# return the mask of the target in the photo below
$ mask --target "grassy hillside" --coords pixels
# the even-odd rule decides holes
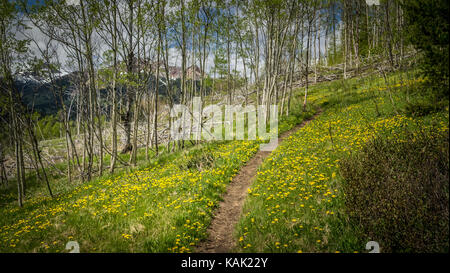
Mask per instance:
[[[371,207],[380,196],[372,195],[371,189],[380,182],[376,178],[366,174],[372,171],[367,163],[359,172],[360,183],[369,189],[365,191],[349,188],[350,179],[343,177],[340,162],[353,154],[357,153],[373,139],[397,139],[409,134],[417,137],[424,130],[430,130],[438,134],[448,134],[448,101],[434,109],[424,92],[426,87],[422,85],[423,79],[414,77],[414,73],[397,73],[389,77],[387,85],[382,78],[370,78],[354,79],[343,82],[338,81],[323,85],[311,95],[321,104],[324,111],[318,118],[287,139],[261,166],[256,180],[251,187],[244,209],[244,214],[236,230],[236,240],[240,241],[238,251],[251,252],[363,252],[367,242],[373,240],[378,241],[383,250],[394,251],[386,246],[393,243],[365,223],[387,221],[388,216],[396,213],[397,202],[412,201],[405,198],[391,199],[390,195],[396,195],[394,191],[384,191],[380,203],[384,203],[384,214],[380,213],[381,208],[368,215],[354,215],[353,211],[360,205],[359,211],[375,210]],[[430,240],[437,238],[448,238],[448,139],[440,145],[447,148],[447,160],[435,162],[441,164],[440,171],[447,174],[447,185],[436,189],[442,197],[443,206],[447,205],[447,210],[441,209],[440,229],[430,234],[428,225],[418,227],[419,231],[426,232]],[[404,219],[397,219],[396,226],[389,226],[393,232],[409,232],[416,223],[410,216]],[[419,116],[412,113],[408,109],[421,109],[412,105],[428,105],[429,111]],[[415,212],[415,206],[426,209],[421,203],[416,202],[400,208]],[[438,248],[433,251],[448,251],[448,240],[438,242]],[[352,197],[365,201],[355,204],[350,202]],[[402,159],[390,164],[402,164]],[[412,183],[412,180],[401,180],[405,183]],[[401,251],[409,251],[405,246]],[[406,187],[399,186],[398,191]],[[428,244],[437,244],[431,240]],[[405,214],[396,215],[399,218]],[[417,217],[425,216],[420,213]]]
[[[189,252],[199,240],[204,239],[214,209],[220,200],[226,186],[239,169],[259,148],[259,141],[224,141],[205,144],[191,148],[184,152],[165,154],[150,162],[143,161],[144,151],[140,151],[140,167],[136,170],[122,170],[122,174],[98,178],[88,183],[71,187],[59,178],[53,181],[60,193],[56,199],[45,197],[45,188],[41,185],[36,185],[35,193],[27,201],[22,209],[17,208],[12,191],[2,195],[1,200],[4,205],[0,208],[2,216],[0,226],[0,252],[62,252],[67,242],[71,240],[79,241],[81,252]],[[307,112],[298,112],[279,124],[280,133],[288,130],[316,111],[312,105]]]
[[[429,127],[448,133],[448,103],[437,108],[429,109],[419,116],[408,110],[410,103],[428,105],[429,100],[421,95],[421,79],[416,77],[413,72],[390,74],[387,84],[377,76],[318,84],[312,88],[309,99],[311,103],[308,112],[301,112],[302,89],[296,91],[293,114],[279,123],[280,133],[286,131],[321,109],[321,115],[282,143],[263,163],[249,192],[241,219],[235,234],[239,247],[236,251],[253,252],[362,252],[367,241],[371,240],[362,226],[356,223],[347,210],[344,178],[340,169],[340,161],[362,149],[369,141],[377,136],[391,137],[404,132],[415,132],[422,128]],[[138,169],[127,169],[114,176],[105,176],[85,184],[60,187],[58,198],[52,199],[36,194],[27,201],[22,209],[17,208],[10,192],[1,196],[2,201],[0,225],[0,252],[65,252],[66,243],[73,240],[79,243],[81,252],[191,252],[199,241],[207,237],[206,229],[228,183],[244,164],[255,154],[259,147],[258,141],[231,141],[208,143],[172,154],[164,154],[156,160],[142,163]]]

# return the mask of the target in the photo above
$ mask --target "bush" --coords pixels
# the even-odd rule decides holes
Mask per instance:
[[[420,61],[420,65],[425,76],[429,79],[428,83],[442,95],[449,96],[448,90],[449,82],[449,25],[447,16],[449,11],[449,1],[445,0],[410,0],[402,2],[402,6],[405,12],[405,20],[408,26],[408,34],[409,40],[414,47],[424,54]],[[445,88],[441,88],[443,84]]]
[[[436,105],[431,103],[432,102],[424,101],[418,101],[416,102],[407,104],[405,107],[404,111],[407,116],[414,117],[420,117],[425,116],[431,114],[440,110]]]
[[[211,150],[208,148],[204,150],[200,149],[195,149],[191,151],[187,152],[186,151],[183,155],[184,159],[179,165],[180,169],[185,170],[198,170],[200,171],[211,168],[214,164],[214,157]]]
[[[449,240],[449,140],[448,131],[439,133],[429,129],[414,133],[409,132],[400,136],[395,136],[391,138],[379,137],[371,141],[357,154],[342,160],[340,165],[341,173],[345,180],[344,188],[346,207],[353,220],[361,225],[363,231],[369,238],[378,242],[383,252],[448,252]]]

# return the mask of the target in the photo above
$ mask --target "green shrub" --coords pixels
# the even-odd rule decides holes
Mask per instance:
[[[437,133],[437,130],[423,129],[418,132],[408,132],[401,135],[392,135],[388,138],[384,137],[378,137],[368,142],[360,152],[342,160],[340,165],[341,173],[345,180],[344,188],[346,208],[354,221],[360,224],[368,240],[374,240],[378,242],[383,252],[448,252],[449,240],[449,140],[448,131]]]
[[[195,149],[191,151],[187,152],[184,153],[183,158],[183,159],[179,165],[180,169],[187,170],[199,170],[199,171],[211,168],[214,164],[214,160],[215,160],[211,150],[208,148],[204,149]]]
[[[402,3],[402,7],[405,12],[405,22],[408,27],[407,32],[409,42],[417,49],[421,52],[419,64],[423,73],[428,79],[427,83],[440,93],[448,98],[449,94],[448,85],[449,87],[449,25],[448,21],[449,1],[445,0],[435,0],[431,1],[419,0],[409,0]],[[442,88],[443,85],[447,88]]]
[[[407,116],[416,117],[420,117],[428,115],[433,113],[439,110],[435,105],[430,103],[431,102],[423,101],[417,101],[419,102],[410,103],[406,105],[404,111]]]

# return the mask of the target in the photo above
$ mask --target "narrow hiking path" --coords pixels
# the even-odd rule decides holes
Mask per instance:
[[[208,229],[208,238],[197,246],[196,252],[203,253],[219,253],[230,252],[235,246],[235,241],[233,237],[234,228],[240,218],[243,205],[248,192],[248,189],[254,180],[256,176],[258,168],[266,157],[272,152],[264,151],[258,151],[240,170],[227,187],[227,190],[214,215],[211,223]],[[288,131],[281,134],[278,139],[278,144],[317,117],[323,111],[320,109],[310,118],[305,120]]]

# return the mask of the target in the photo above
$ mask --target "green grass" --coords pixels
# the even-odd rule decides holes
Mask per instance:
[[[206,238],[206,229],[211,220],[212,214],[229,182],[243,164],[250,159],[259,148],[260,141],[222,141],[202,144],[174,153],[164,152],[158,157],[146,163],[144,148],[138,151],[138,168],[124,168],[112,175],[106,174],[87,183],[70,185],[63,176],[53,177],[51,183],[58,195],[53,199],[48,197],[42,184],[33,185],[32,194],[28,195],[23,208],[18,208],[14,199],[13,189],[8,193],[2,195],[3,205],[0,209],[0,252],[64,252],[67,241],[78,241],[81,252],[190,252],[199,240]],[[315,111],[315,107],[309,107],[309,111],[297,114],[280,122],[279,133],[291,128]],[[108,156],[104,162],[108,163]]]
[[[365,244],[372,239],[365,234],[360,225],[350,219],[345,203],[344,180],[340,174],[339,161],[351,154],[358,151],[370,140],[377,135],[389,136],[407,127],[411,132],[432,125],[448,133],[448,101],[445,109],[432,114],[414,118],[407,115],[406,105],[422,98],[420,92],[422,80],[414,78],[414,74],[410,72],[391,74],[387,86],[382,78],[371,77],[332,82],[318,90],[313,91],[310,98],[322,104],[324,111],[318,118],[284,141],[263,163],[258,172],[258,176],[249,191],[248,197],[244,206],[243,215],[235,231],[235,237],[239,244],[236,252],[365,252]]]
[[[10,206],[2,209],[0,236],[2,252],[18,251],[33,252],[58,252],[63,250],[68,240],[77,240],[82,252],[185,252],[204,236],[213,209],[217,204],[227,184],[240,166],[251,157],[258,148],[257,142],[231,142],[219,144],[219,143],[194,148],[213,150],[214,165],[201,171],[194,169],[180,169],[179,167],[187,158],[186,154],[173,154],[162,164],[155,162],[142,169],[108,179],[96,179],[54,199],[40,198],[29,200],[22,209]]]
[[[252,252],[344,252],[363,251],[367,239],[361,229],[352,222],[345,210],[343,187],[344,181],[339,172],[339,161],[353,152],[359,150],[375,135],[390,133],[407,125],[412,129],[433,123],[443,130],[448,130],[448,104],[432,110],[425,107],[424,114],[418,114],[407,106],[430,100],[421,95],[420,85],[414,72],[404,72],[390,75],[387,87],[382,78],[376,76],[317,84],[311,88],[307,113],[302,111],[302,89],[295,92],[291,116],[280,120],[279,133],[286,131],[315,113],[319,104],[324,111],[318,118],[284,141],[264,162],[246,200],[243,216],[237,226],[235,235],[239,245],[237,251]],[[221,141],[190,147],[185,151],[170,153],[163,151],[159,157],[146,161],[144,148],[139,150],[137,168],[121,168],[113,175],[106,174],[82,185],[75,181],[70,185],[62,175],[53,175],[51,183],[58,195],[53,199],[48,197],[42,182],[28,183],[30,192],[22,209],[16,205],[14,188],[0,192],[0,252],[64,252],[67,241],[78,241],[81,252],[191,252],[197,243],[204,238],[214,210],[217,206],[229,182],[238,171],[259,149],[259,141]],[[67,163],[61,163],[60,167],[63,172]]]

